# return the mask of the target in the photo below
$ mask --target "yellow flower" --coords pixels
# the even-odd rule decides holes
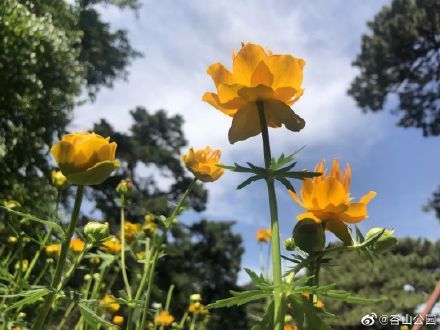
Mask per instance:
[[[115,152],[117,146],[115,142],[110,143],[108,139],[94,133],[75,133],[65,135],[62,140],[55,144],[51,149],[51,151],[61,171],[70,183],[80,185],[96,185],[101,183],[106,180],[111,173],[119,165],[115,160]]]
[[[67,182],[67,178],[63,175],[61,171],[54,171],[56,170],[52,171],[52,181],[55,186],[59,188],[63,187]]]
[[[269,241],[271,238],[272,234],[272,230],[270,229],[259,229],[256,235],[256,237],[257,241],[261,243],[265,243]]]
[[[215,63],[207,69],[207,73],[213,78],[218,94],[208,92],[204,94],[203,100],[207,102],[227,115],[233,117],[232,125],[229,131],[229,140],[231,144],[257,135],[261,132],[257,102],[263,103],[266,120],[268,127],[280,127],[284,124],[290,131],[300,131],[305,125],[304,120],[292,111],[290,106],[300,98],[303,92],[301,86],[303,78],[303,68],[305,61],[289,55],[274,55],[271,51],[266,51],[259,45],[248,43],[241,48],[237,54],[233,53],[232,60],[232,72],[219,63]]]
[[[113,318],[112,322],[117,325],[121,325],[119,326],[123,325],[124,321],[124,317],[119,315],[115,315]]]
[[[210,182],[215,181],[221,177],[224,173],[224,169],[218,166],[220,161],[221,154],[221,150],[214,150],[209,147],[205,147],[204,149],[195,150],[191,147],[186,154],[181,157],[187,169],[193,173],[196,178],[204,182]]]
[[[118,242],[116,238],[112,238],[114,239],[104,242],[99,248],[100,250],[111,254],[117,254],[121,252],[121,248],[122,248],[121,244]]]
[[[45,247],[46,254],[50,257],[59,257],[60,255],[61,250],[61,246],[57,244],[52,244]]]
[[[6,202],[6,199],[3,203],[3,205],[7,208],[11,209],[19,207],[21,207],[21,204],[18,202],[14,200],[7,200]]]
[[[298,330],[297,326],[289,324],[285,324],[284,326],[284,330]]]
[[[290,194],[297,203],[308,211],[298,216],[298,220],[311,219],[317,222],[323,223],[325,229],[332,232],[346,244],[351,244],[351,237],[348,231],[346,223],[352,224],[357,223],[367,218],[367,205],[374,196],[375,198],[376,192],[371,191],[362,197],[359,202],[352,202],[353,198],[350,195],[351,170],[348,164],[344,173],[340,170],[338,161],[335,160],[328,176],[325,170],[325,161],[322,161],[315,169],[316,172],[323,172],[321,176],[310,179],[306,179],[302,181],[301,198],[295,193],[291,191]]]
[[[70,244],[70,248],[76,253],[80,253],[84,250],[85,244],[80,238],[76,238],[72,240],[71,240]]]
[[[174,321],[174,317],[167,311],[162,311],[155,317],[155,321],[156,325],[161,325],[165,326],[169,325]]]
[[[197,314],[202,313],[206,313],[207,311],[207,310],[204,305],[199,302],[194,302],[196,303],[191,303],[188,308],[188,312],[191,313]]]
[[[108,295],[106,294],[99,302],[100,307],[105,311],[109,313],[116,313],[120,308],[120,304],[118,303],[117,302],[116,298],[112,295]]]
[[[142,226],[139,224],[130,222],[126,220],[124,223],[124,230],[125,234],[124,236],[125,240],[129,243],[131,243],[142,230]]]

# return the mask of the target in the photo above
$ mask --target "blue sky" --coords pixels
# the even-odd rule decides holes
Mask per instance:
[[[425,237],[431,239],[440,239],[440,226],[432,213],[423,213],[422,207],[440,182],[440,138],[423,138],[420,130],[399,128],[395,126],[396,118],[385,112],[374,114],[363,114],[346,92],[351,81],[358,71],[350,65],[359,50],[361,34],[366,32],[366,24],[387,1],[315,1],[299,0],[265,1],[261,0],[225,1],[190,1],[162,0],[158,1],[143,1],[138,13],[103,7],[102,14],[116,27],[127,29],[133,46],[145,55],[131,64],[128,80],[117,82],[113,89],[102,89],[94,104],[87,104],[77,109],[71,130],[85,130],[103,116],[119,130],[126,130],[130,124],[129,110],[140,104],[151,111],[162,109],[183,115],[185,119],[184,131],[191,145],[197,147],[208,145],[222,149],[224,163],[251,161],[256,164],[262,164],[261,135],[232,145],[226,141],[231,119],[200,100],[204,92],[214,90],[213,83],[205,71],[208,65],[219,61],[230,67],[232,50],[240,48],[240,43],[251,41],[272,49],[274,53],[288,53],[306,60],[304,87],[305,94],[293,109],[306,120],[306,128],[298,134],[283,129],[269,130],[274,155],[292,152],[303,146],[308,146],[298,156],[298,167],[312,169],[322,158],[330,162],[335,158],[352,166],[352,195],[358,198],[372,189],[379,193],[369,206],[369,218],[359,225],[364,230],[377,226],[395,228],[398,236]],[[236,173],[227,173],[218,182],[206,185],[210,192],[210,198],[206,212],[199,214],[190,213],[184,216],[183,222],[203,217],[214,220],[236,220],[235,232],[242,233],[246,250],[243,260],[243,267],[258,268],[259,249],[254,236],[259,227],[269,227],[268,208],[264,183],[258,183],[239,191],[234,188],[246,178]],[[277,188],[283,240],[288,237],[301,210],[282,187]]]

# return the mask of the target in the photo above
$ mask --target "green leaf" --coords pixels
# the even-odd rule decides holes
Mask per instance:
[[[5,209],[8,213],[14,214],[22,217],[24,219],[19,222],[24,223],[25,223],[29,221],[34,221],[39,223],[44,224],[54,229],[63,234],[65,233],[63,228],[58,224],[52,221],[44,220],[36,217],[30,214],[25,213],[17,211],[1,206],[0,207],[1,208]]]
[[[255,175],[253,176],[252,176],[247,179],[239,185],[237,187],[238,190],[243,188],[247,186],[253,182],[257,181],[264,178],[259,175]]]
[[[264,288],[273,287],[273,285],[267,281],[266,280],[262,274],[258,275],[253,271],[247,268],[245,268],[246,273],[248,274],[251,279],[253,284],[259,288],[263,289]]]
[[[102,317],[98,315],[92,310],[84,304],[80,303],[78,306],[80,310],[81,315],[83,316],[86,323],[94,329],[98,329],[98,324],[108,327],[112,326],[117,328],[118,329],[120,328],[109,322]]]
[[[359,230],[358,226],[355,226],[356,234],[357,241],[360,243],[362,243],[366,240],[365,239],[361,231]]]
[[[274,316],[274,302],[272,301],[267,307],[263,316],[263,319],[250,329],[253,330],[263,330],[272,329],[274,328],[273,323],[274,319],[273,314]]]
[[[295,190],[293,186],[290,182],[290,181],[283,177],[277,177],[276,180],[283,184],[286,189],[291,191],[295,192]]]
[[[267,297],[272,296],[272,290],[252,290],[248,291],[239,292],[231,291],[232,297],[216,301],[215,303],[210,304],[205,307],[209,309],[216,308],[236,306],[239,306],[255,300],[263,299]]]
[[[28,304],[31,304],[37,301],[41,298],[48,294],[50,291],[45,288],[41,288],[43,289],[39,289],[26,292],[25,292],[19,295],[23,296],[27,296],[25,298],[16,302],[10,306],[5,309],[5,312],[21,307]],[[4,296],[7,297],[11,297],[9,296]]]

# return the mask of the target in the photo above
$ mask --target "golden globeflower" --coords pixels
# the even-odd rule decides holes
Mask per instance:
[[[204,305],[199,302],[194,302],[196,303],[191,303],[188,308],[188,312],[190,313],[197,314],[203,313],[207,313],[207,310]]]
[[[325,160],[316,166],[315,171],[323,173],[321,176],[310,179],[306,179],[302,181],[302,188],[299,197],[295,192],[289,191],[294,200],[307,211],[297,217],[299,221],[306,219],[311,219],[316,222],[323,223],[325,229],[332,232],[346,244],[351,244],[351,238],[346,224],[352,224],[357,223],[367,218],[367,205],[375,196],[377,192],[371,191],[365,195],[357,202],[353,202],[353,198],[350,196],[351,168],[347,165],[344,174],[340,169],[339,162],[335,160],[329,174],[326,173]]]
[[[57,187],[60,188],[67,184],[67,178],[63,175],[61,171],[57,171],[53,170],[51,174],[53,184]]]
[[[114,237],[112,239],[101,244],[101,245],[99,248],[101,251],[115,255],[115,254],[119,254],[121,251],[122,246],[120,242]]]
[[[115,315],[112,320],[113,324],[117,325],[122,326],[124,322],[124,317],[119,315]]]
[[[46,254],[50,257],[59,257],[60,255],[61,250],[61,246],[58,244],[53,244],[46,246],[45,249]]]
[[[214,150],[209,147],[206,147],[203,149],[194,150],[193,147],[189,149],[187,153],[182,156],[182,160],[188,170],[192,172],[196,178],[203,182],[210,182],[215,181],[221,177],[224,173],[224,169],[218,166],[220,163],[221,154],[221,150]]]
[[[155,321],[156,325],[164,326],[168,326],[169,325],[174,321],[174,317],[167,311],[162,311],[155,317]]]
[[[106,180],[113,170],[118,167],[118,163],[115,159],[115,152],[117,146],[115,142],[109,142],[110,138],[106,138],[94,133],[76,133],[65,135],[62,140],[57,143],[50,149],[62,173],[70,183],[80,185],[96,185],[101,183]]]
[[[272,235],[272,231],[269,227],[269,229],[259,229],[256,235],[256,238],[259,243],[266,243],[271,240]]]
[[[305,61],[289,55],[276,55],[255,44],[243,44],[237,54],[233,53],[232,58],[232,72],[219,62],[208,67],[207,72],[212,78],[218,93],[206,92],[202,99],[207,102],[225,114],[233,117],[232,123],[229,133],[229,142],[234,143],[258,135],[261,131],[258,109],[258,101],[263,105],[267,126],[275,128],[283,125],[291,131],[298,131],[305,127],[305,121],[289,108],[300,98],[303,93],[301,86],[303,78],[303,69]]]
[[[69,247],[76,253],[80,253],[84,250],[85,244],[80,238],[76,238],[71,240],[70,245]]]
[[[113,295],[110,295],[106,294],[99,302],[100,307],[105,311],[109,313],[116,313],[120,308],[120,304],[116,302],[118,301],[116,299]]]
[[[142,227],[141,225],[137,223],[133,223],[126,220],[124,223],[124,233],[125,233],[124,237],[126,242],[129,243],[130,243],[135,240],[137,235],[142,231]]]

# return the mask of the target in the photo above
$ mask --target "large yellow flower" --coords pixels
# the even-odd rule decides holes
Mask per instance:
[[[75,133],[65,135],[62,140],[55,144],[51,149],[51,151],[61,171],[70,183],[80,185],[96,185],[101,183],[106,180],[111,173],[117,166],[115,159],[115,152],[117,146],[115,142],[109,142],[110,138],[106,138],[94,133]]]
[[[292,111],[290,106],[298,100],[304,91],[301,87],[303,76],[303,68],[305,61],[289,55],[275,55],[258,45],[248,43],[241,48],[237,54],[233,53],[232,59],[233,63],[233,68],[232,72],[227,69],[220,63],[215,63],[208,68],[207,73],[213,78],[218,94],[207,92],[202,99],[233,118],[232,125],[229,131],[229,142],[234,143],[258,135],[261,131],[260,127],[257,100],[262,102],[268,127],[280,127],[284,124],[289,130],[296,131],[301,130],[305,124],[304,120]]]
[[[362,197],[359,202],[352,202],[353,198],[350,195],[351,170],[349,165],[347,165],[344,174],[340,169],[338,161],[334,160],[330,173],[327,175],[325,168],[325,160],[316,166],[315,171],[323,173],[321,176],[302,181],[301,200],[295,192],[289,192],[297,203],[308,211],[298,216],[298,220],[311,219],[317,222],[323,223],[325,229],[332,232],[346,244],[350,244],[351,240],[346,223],[350,224],[357,223],[367,218],[367,205],[374,196],[375,198],[376,192],[371,191]]]
[[[187,169],[193,173],[195,177],[204,182],[211,182],[216,180],[220,178],[224,173],[224,169],[218,166],[220,164],[221,150],[214,150],[209,147],[205,147],[204,149],[195,150],[191,147],[186,154],[181,157]]]

